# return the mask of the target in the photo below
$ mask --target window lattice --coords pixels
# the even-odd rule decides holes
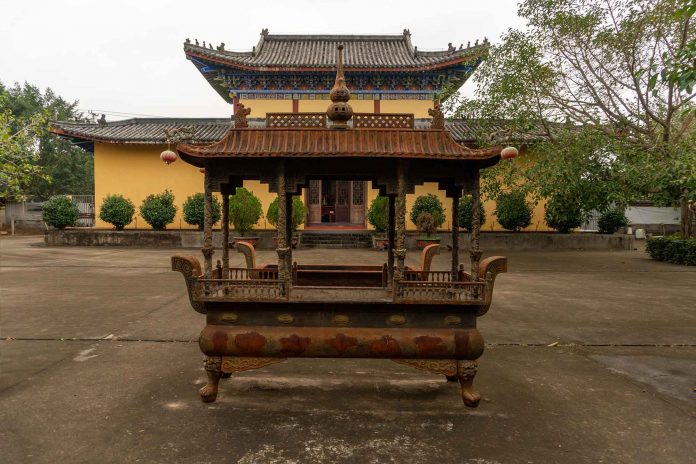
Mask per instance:
[[[360,206],[364,204],[364,194],[363,181],[353,181],[352,204],[356,206]]]
[[[317,180],[310,180],[309,200],[309,204],[316,205],[320,204],[320,199],[321,181]]]
[[[355,128],[383,128],[406,129],[410,129],[414,128],[414,118],[413,114],[390,113],[355,113],[353,119]]]

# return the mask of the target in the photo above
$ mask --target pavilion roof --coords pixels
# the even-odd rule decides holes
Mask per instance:
[[[177,151],[195,158],[257,158],[262,157],[307,158],[365,157],[376,158],[412,158],[458,160],[482,160],[499,156],[502,146],[484,149],[471,149],[457,143],[446,130],[428,129],[399,129],[379,128],[338,130],[322,128],[231,128],[223,139],[215,143],[204,146],[181,142],[177,146]]]
[[[184,48],[187,57],[193,57],[219,64],[242,69],[264,71],[332,71],[335,67],[335,52],[338,44],[345,45],[345,59],[344,63],[346,71],[372,71],[376,70],[409,71],[416,70],[421,71],[435,69],[457,65],[465,61],[476,61],[488,52],[489,42],[485,40],[479,44],[456,47],[449,44],[446,50],[430,51],[419,50],[412,45],[410,31],[404,30],[403,34],[387,35],[289,35],[269,34],[265,28],[257,45],[250,51],[241,52],[225,50],[223,45],[212,48],[192,43],[187,39]]]

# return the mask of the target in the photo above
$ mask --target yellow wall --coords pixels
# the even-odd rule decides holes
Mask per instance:
[[[433,102],[429,100],[380,100],[380,112],[385,113],[413,113],[416,118],[429,118],[428,109],[433,108]],[[250,100],[240,100],[247,108],[251,108],[250,116],[255,118],[264,117],[267,112],[292,112],[292,100],[262,99],[252,99]],[[325,112],[331,102],[328,100],[298,100],[298,112]],[[374,100],[351,100],[350,104],[355,112],[360,113],[370,113],[374,112]]]
[[[267,112],[292,112],[292,100],[268,99],[253,99],[251,100],[240,100],[246,107],[252,109],[249,117],[258,118],[265,118]],[[328,100],[326,106],[320,111],[325,111],[328,106]]]
[[[428,109],[433,108],[433,102],[429,100],[380,100],[380,112],[385,113],[413,113],[415,118],[429,118]],[[372,112],[373,110],[368,111]]]

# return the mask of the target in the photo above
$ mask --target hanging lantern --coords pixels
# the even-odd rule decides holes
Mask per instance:
[[[517,148],[510,146],[508,146],[501,151],[501,158],[505,160],[511,160],[518,156],[519,153]]]
[[[165,163],[168,165],[176,161],[177,159],[177,154],[173,151],[172,151],[168,149],[163,151],[160,155],[160,159]]]

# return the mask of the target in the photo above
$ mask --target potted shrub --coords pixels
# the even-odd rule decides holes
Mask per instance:
[[[132,201],[120,195],[107,195],[102,202],[99,217],[102,221],[112,224],[116,230],[120,231],[124,229],[124,227],[132,222],[135,212],[135,208]]]
[[[292,239],[292,248],[296,248],[299,241],[299,238],[297,234],[297,230],[300,225],[304,223],[307,212],[306,208],[299,196],[293,196],[292,205],[291,225],[293,234]],[[278,201],[277,197],[270,203],[266,213],[266,218],[270,224],[277,228],[278,218]],[[275,237],[276,245],[277,247],[277,237]]]
[[[197,226],[199,230],[203,230],[204,226],[204,193],[199,192],[192,195],[187,198],[183,205],[183,209],[184,221],[189,224]],[[212,196],[212,223],[215,224],[220,221],[221,213],[221,206],[219,201],[216,196]]]
[[[42,211],[43,221],[48,225],[58,229],[64,229],[65,227],[74,226],[79,218],[79,209],[71,199],[65,195],[57,195],[50,198],[43,204]]]
[[[242,187],[238,187],[234,195],[230,196],[229,205],[229,214],[230,222],[239,235],[232,238],[236,241],[245,241],[256,247],[260,237],[250,237],[246,235],[261,218],[263,215],[261,201],[250,191]]]
[[[622,228],[628,226],[628,220],[623,211],[624,210],[615,209],[603,212],[598,220],[598,228],[600,233],[607,234],[613,234]]]
[[[426,246],[433,243],[439,243],[440,239],[435,233],[440,226],[444,223],[445,219],[444,209],[442,203],[436,195],[432,194],[418,196],[410,212],[410,219],[416,226],[419,232],[424,235],[417,237],[417,245],[420,250]]]
[[[151,194],[146,197],[139,209],[140,214],[143,218],[153,229],[158,231],[165,230],[167,225],[173,222],[176,214],[177,208],[174,204],[174,195],[170,190],[166,190],[160,194]]]
[[[524,192],[514,191],[500,194],[497,199],[495,212],[494,212],[501,226],[506,230],[515,231],[528,227],[531,223],[532,215],[532,208],[527,202]]]
[[[375,229],[375,233],[373,236],[373,245],[375,248],[385,250],[388,246],[388,240],[386,233],[388,226],[389,197],[378,196],[370,204],[367,217],[368,221]]]
[[[579,206],[574,200],[560,196],[552,196],[545,205],[545,221],[547,225],[561,233],[568,233],[582,224],[582,212]]]
[[[470,195],[466,195],[459,199],[458,210],[458,226],[468,232],[471,232],[473,217],[473,197]],[[482,227],[486,220],[485,210],[481,201],[479,206],[480,220],[480,224]]]

